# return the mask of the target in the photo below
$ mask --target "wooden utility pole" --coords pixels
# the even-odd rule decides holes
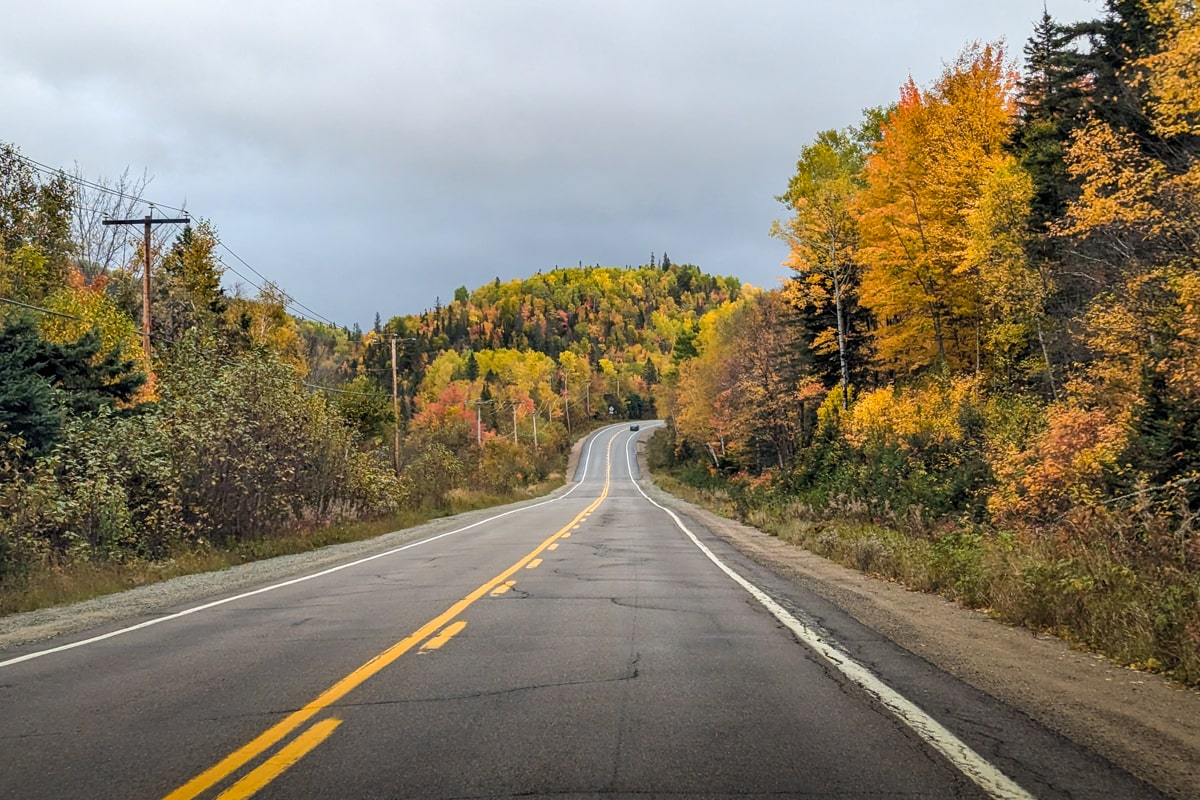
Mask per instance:
[[[399,337],[393,332],[390,336],[391,352],[391,365],[393,389],[394,437],[394,450],[393,457],[395,474],[399,477],[401,471],[400,458],[400,432],[401,420],[398,387],[397,362],[397,345],[398,341],[411,342],[417,341],[416,337]],[[411,414],[411,400],[409,407]]]
[[[478,400],[471,403],[476,406],[477,423],[476,427],[477,439],[477,446],[481,447],[482,443],[482,429],[481,408],[483,404],[493,404],[495,400]]]
[[[391,339],[391,365],[393,389],[394,435],[394,447],[393,456],[395,472],[398,478],[401,472],[400,465],[400,415],[398,395],[397,356],[397,337],[393,335]]]
[[[151,357],[151,271],[152,249],[151,233],[153,224],[190,224],[190,218],[171,219],[163,218],[153,218],[151,214],[147,214],[144,218],[119,220],[107,219],[102,221],[104,225],[144,225],[144,264],[143,287],[143,322],[142,326],[143,342],[143,349],[148,362]]]

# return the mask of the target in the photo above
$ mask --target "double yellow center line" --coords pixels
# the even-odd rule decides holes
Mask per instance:
[[[312,701],[274,725],[248,743],[166,796],[165,800],[192,800],[220,783],[274,746],[302,725],[343,698],[347,694],[416,646],[441,630],[479,599],[505,585],[509,578],[533,562],[560,539],[565,537],[600,506],[610,491],[612,437],[609,441],[606,456],[605,482],[601,494],[568,523],[507,569],[455,603],[409,636],[397,642],[344,677]],[[328,718],[315,724],[290,743],[219,795],[219,800],[239,800],[250,797],[328,737],[342,720]],[[445,635],[445,640],[462,629],[460,625]]]

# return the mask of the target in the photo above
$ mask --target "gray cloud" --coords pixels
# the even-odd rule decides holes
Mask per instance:
[[[772,198],[784,189],[800,147],[822,129],[855,123],[863,107],[890,102],[908,74],[926,83],[968,42],[1006,37],[1015,56],[1042,10],[1042,0],[815,3],[784,0],[737,2],[549,2],[218,2],[164,5],[149,13],[144,4],[52,2],[11,32],[0,55],[0,95],[7,123],[0,135],[40,162],[81,165],[88,174],[116,175],[127,165],[156,175],[148,195],[211,218],[233,249],[307,305],[344,323],[423,309],[455,289],[574,263],[632,264],[647,261],[651,250],[768,287],[784,274],[782,245],[767,238],[768,224],[783,211]],[[1085,0],[1057,0],[1049,11],[1067,20],[1095,16],[1098,8]]]

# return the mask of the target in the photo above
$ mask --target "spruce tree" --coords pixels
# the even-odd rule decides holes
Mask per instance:
[[[18,316],[0,329],[0,437],[24,439],[28,453],[35,456],[48,452],[57,440],[61,426],[67,414],[82,415],[94,413],[103,407],[131,401],[145,381],[145,376],[135,371],[135,362],[124,358],[118,347],[101,357],[101,340],[98,332],[92,330],[73,343],[57,344],[43,340],[32,320]]]
[[[1014,148],[1019,159],[1034,181],[1034,196],[1031,206],[1030,228],[1035,233],[1043,233],[1048,223],[1059,218],[1078,190],[1067,174],[1065,155],[1071,133],[1082,121],[1081,113],[1085,100],[1079,76],[1078,54],[1073,50],[1074,35],[1071,29],[1056,22],[1049,13],[1045,13],[1025,47],[1025,71],[1021,82],[1020,119],[1014,138]]]

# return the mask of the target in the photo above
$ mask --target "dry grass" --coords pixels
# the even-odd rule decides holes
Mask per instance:
[[[554,475],[542,483],[508,495],[500,495],[464,490],[455,491],[449,499],[448,508],[421,512],[409,511],[378,519],[329,525],[310,529],[304,528],[252,541],[241,542],[228,549],[209,547],[181,552],[166,561],[83,562],[43,565],[31,571],[18,586],[0,586],[0,615],[27,611],[86,600],[181,576],[218,570],[243,563],[310,551],[330,545],[366,540],[452,514],[492,507],[548,494],[563,484],[562,475]]]
[[[742,521],[840,564],[923,591],[936,593],[1009,623],[1049,632],[1104,655],[1123,665],[1164,673],[1188,685],[1200,685],[1200,574],[1187,550],[1199,546],[1189,517],[1181,521],[1137,511],[1095,514],[1076,529],[1014,533],[967,526],[918,524],[907,518],[879,524],[850,506],[816,513],[804,504],[784,504],[751,508]],[[735,505],[723,489],[690,487],[670,475],[655,473],[654,480],[664,490],[730,518],[737,518]]]

